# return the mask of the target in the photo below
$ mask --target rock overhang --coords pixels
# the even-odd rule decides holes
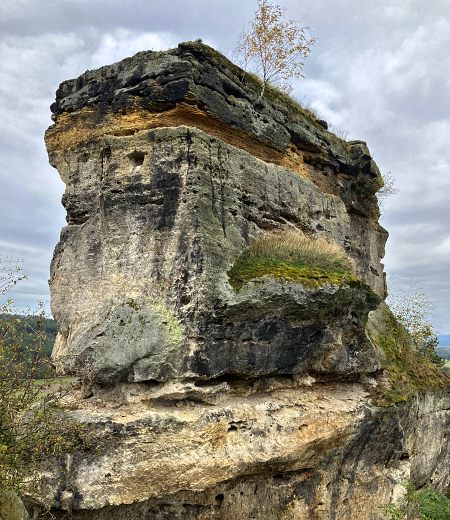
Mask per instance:
[[[115,64],[87,72],[75,79],[63,82],[57,92],[56,100],[52,107],[55,124],[47,133],[47,141],[50,152],[58,147],[58,141],[65,133],[65,147],[99,138],[105,134],[125,135],[143,129],[184,124],[197,127],[276,164],[280,164],[311,178],[323,189],[340,195],[351,210],[378,216],[375,193],[382,185],[381,175],[364,141],[344,141],[325,129],[314,115],[280,92],[269,89],[263,98],[259,99],[261,83],[212,48],[197,42],[184,42],[174,49],[163,52],[144,51]]]

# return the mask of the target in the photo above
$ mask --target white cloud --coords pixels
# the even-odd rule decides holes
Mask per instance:
[[[8,36],[0,39],[0,117],[0,184],[2,188],[2,203],[0,207],[0,250],[1,254],[24,259],[24,270],[30,278],[14,288],[14,297],[18,305],[24,307],[39,299],[48,300],[48,290],[47,281],[51,256],[61,228],[65,225],[64,214],[60,201],[64,186],[56,171],[49,166],[43,138],[46,128],[51,124],[49,106],[53,100],[55,90],[61,81],[78,75],[87,69],[110,63],[144,49],[163,49],[176,44],[176,38],[168,33],[140,33],[119,28],[109,33],[101,34],[90,29],[85,35],[50,33],[30,37]]]
[[[101,36],[99,44],[91,59],[91,66],[96,68],[100,66],[118,61],[143,50],[165,50],[176,46],[178,43],[175,36],[169,33],[140,33],[129,30],[123,28],[119,28],[113,32]]]

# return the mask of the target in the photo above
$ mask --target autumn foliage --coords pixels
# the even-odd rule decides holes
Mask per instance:
[[[249,68],[259,76],[263,82],[262,97],[265,87],[269,84],[278,87],[287,92],[291,91],[290,80],[304,76],[302,72],[305,60],[308,56],[315,39],[311,34],[309,28],[301,25],[298,21],[285,19],[285,10],[278,5],[273,5],[266,0],[258,0],[258,5],[255,16],[248,29],[243,32],[236,48],[237,54],[245,68]]]

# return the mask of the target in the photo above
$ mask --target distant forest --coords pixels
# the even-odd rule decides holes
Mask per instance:
[[[57,329],[55,320],[48,318],[44,318],[36,316],[0,314],[0,321],[13,320],[19,320],[18,327],[23,339],[24,347],[34,345],[34,336],[38,330],[43,333],[42,352],[45,356],[50,357],[56,337]]]

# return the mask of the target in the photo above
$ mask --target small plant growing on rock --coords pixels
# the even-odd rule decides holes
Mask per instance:
[[[411,400],[414,396],[432,389],[440,391],[449,387],[450,379],[443,371],[428,359],[418,353],[410,335],[404,326],[400,323],[387,304],[382,303],[369,320],[366,331],[373,344],[381,354],[382,366],[388,376],[380,385],[378,389],[378,395],[375,400],[377,406],[389,406],[393,404]]]
[[[288,230],[283,232],[265,234],[257,238],[238,260],[228,273],[231,285],[238,289],[247,281],[266,275],[275,278],[298,282],[308,286],[319,286],[327,283],[340,284],[358,279],[353,275],[354,265],[343,250],[338,244],[329,242],[319,237],[308,237],[297,231]]]
[[[383,175],[383,186],[379,189],[377,193],[377,197],[380,208],[382,208],[387,198],[398,193],[399,191],[396,185],[395,179],[389,171],[387,174]]]
[[[438,356],[437,349],[439,343],[437,333],[431,323],[430,316],[431,303],[423,292],[412,285],[406,293],[398,294],[391,294],[389,297],[391,309],[398,320],[406,329],[409,333],[413,341],[417,351],[437,366],[442,367],[446,364],[444,360]]]
[[[241,59],[245,68],[249,65],[253,71],[262,79],[263,83],[260,99],[264,94],[265,89],[268,84],[279,87],[287,93],[291,91],[290,81],[295,78],[303,77],[302,71],[305,60],[308,56],[312,46],[315,42],[315,38],[311,36],[309,28],[301,25],[298,21],[285,19],[285,11],[277,4],[272,5],[268,0],[258,0],[258,6],[253,20],[248,30],[243,32],[236,48],[236,53]]]
[[[396,505],[390,504],[384,508],[385,518],[388,520],[416,519],[425,520],[446,520],[450,518],[450,499],[448,496],[431,489],[426,489],[416,490],[412,482],[406,483],[406,492],[404,496],[402,505]]]

